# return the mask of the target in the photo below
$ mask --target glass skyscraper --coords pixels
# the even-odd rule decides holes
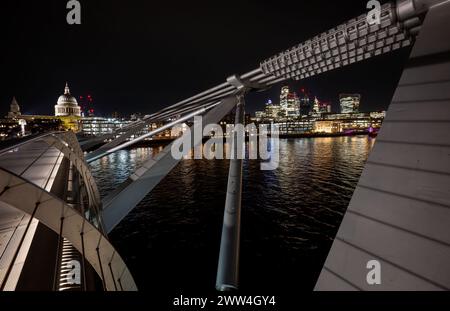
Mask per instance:
[[[361,98],[360,94],[340,94],[339,99],[340,97],[340,101],[341,113],[357,113],[359,112],[360,98]]]

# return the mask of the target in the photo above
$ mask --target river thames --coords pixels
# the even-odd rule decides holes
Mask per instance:
[[[244,160],[241,244],[240,289],[247,290],[282,291],[287,290],[312,290],[363,168],[375,140],[367,136],[349,136],[345,137],[280,139],[280,160],[278,169],[271,171],[261,171],[258,160]],[[130,268],[140,290],[214,290],[228,172],[228,160],[182,160],[176,167],[120,224],[111,234],[110,238]],[[94,177],[101,186],[100,191],[103,197],[116,187],[143,162],[161,150],[162,146],[122,150],[91,163]]]

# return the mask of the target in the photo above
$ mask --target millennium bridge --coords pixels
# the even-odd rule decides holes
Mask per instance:
[[[106,197],[101,198],[88,163],[184,122],[190,123],[195,116],[202,116],[204,125],[215,123],[234,110],[235,123],[243,123],[246,94],[267,89],[280,82],[291,79],[301,80],[407,47],[412,48],[411,54],[397,87],[378,138],[366,164],[315,287],[315,290],[450,290],[450,0],[399,0],[381,6],[380,23],[369,23],[365,13],[261,62],[259,67],[247,73],[230,76],[221,84],[160,110],[113,133],[89,140],[79,140],[73,132],[54,132],[42,134],[0,151],[0,290],[84,290],[133,291],[139,289],[125,263],[107,236],[136,206],[180,161],[171,156],[171,144],[147,161]],[[215,289],[222,291],[238,289],[239,283],[239,249],[243,162],[234,158],[230,162],[221,241]],[[383,269],[383,282],[374,288],[366,282],[367,262],[378,259]],[[137,136],[147,124],[157,122],[165,125],[142,136]],[[71,282],[68,276],[75,267],[81,271],[79,282]],[[203,137],[191,134],[192,147],[200,145]]]

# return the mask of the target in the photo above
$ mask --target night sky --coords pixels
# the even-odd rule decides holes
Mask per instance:
[[[12,96],[16,96],[24,114],[53,114],[57,97],[63,93],[65,81],[69,82],[73,96],[92,94],[96,115],[109,116],[114,110],[127,117],[132,112],[150,113],[223,82],[228,75],[245,73],[258,67],[260,61],[345,21],[366,12],[366,1],[341,1],[319,0],[310,1],[258,0],[224,1],[106,1],[80,0],[82,25],[70,25],[66,24],[66,0],[50,1],[1,1],[1,29],[0,71],[2,78],[0,93],[0,117],[7,113]],[[386,110],[409,53],[407,49],[299,82],[289,83],[295,91],[303,87],[320,99],[332,102],[335,111],[338,106],[338,93],[343,92],[362,93],[361,111]],[[268,97],[277,103],[281,84],[268,91],[249,95],[247,99],[247,112],[262,109]]]

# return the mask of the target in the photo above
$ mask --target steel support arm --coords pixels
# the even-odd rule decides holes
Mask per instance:
[[[103,217],[105,229],[108,233],[166,176],[176,165],[180,161],[171,155],[172,142],[160,152],[156,157],[149,160],[122,184],[109,196],[103,201]],[[237,105],[236,97],[232,96],[222,100],[221,103],[209,111],[203,118],[203,125],[217,123]],[[191,147],[193,148],[202,143],[203,135],[194,135],[194,128],[191,126]]]
[[[230,163],[224,215],[218,266],[216,284],[216,289],[220,291],[225,291],[237,289],[238,285],[239,260],[240,240],[241,207],[242,185],[242,173],[243,161],[241,154],[245,147],[243,137],[238,137],[238,135],[244,135],[246,133],[235,129],[233,133],[231,149],[233,153]],[[235,116],[235,125],[244,124],[244,100],[241,94],[238,98],[238,103]]]

